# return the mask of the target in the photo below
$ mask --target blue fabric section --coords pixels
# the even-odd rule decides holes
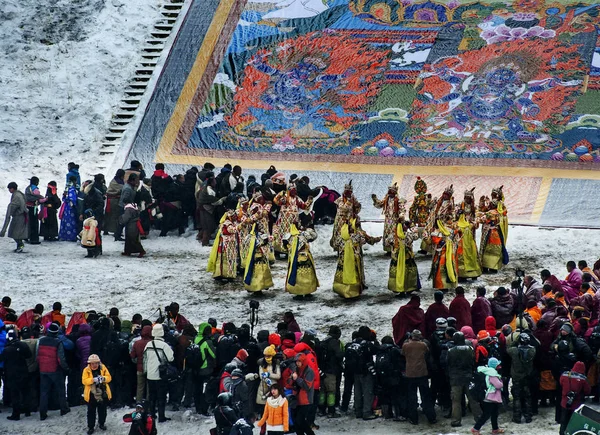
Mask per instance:
[[[600,206],[598,206],[597,197],[600,187],[600,180],[564,179],[558,178],[553,180],[547,200],[539,223],[542,225],[566,225],[571,226],[576,225],[598,227],[599,223],[598,216],[600,212]]]

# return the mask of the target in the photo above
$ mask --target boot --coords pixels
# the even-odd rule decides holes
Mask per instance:
[[[91,249],[86,250],[88,251],[86,256],[83,258],[92,258],[94,257],[93,250]]]
[[[335,406],[329,406],[327,410],[328,410],[328,414],[327,412],[328,418],[337,418],[341,417],[341,414],[336,411]]]
[[[386,421],[392,417],[391,413],[391,409],[390,405],[381,405],[382,415]]]

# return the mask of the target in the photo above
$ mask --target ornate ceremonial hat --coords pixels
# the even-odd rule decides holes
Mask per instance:
[[[345,183],[344,190],[347,191],[353,191],[352,180],[350,180],[346,185]]]
[[[464,195],[466,197],[470,197],[474,198],[474,193],[475,187],[473,187],[473,188],[469,190],[470,189],[465,190]]]
[[[447,187],[444,191],[444,193],[446,193],[450,195],[451,196],[452,196],[454,192],[453,186],[451,183],[451,185]]]
[[[395,183],[394,183],[388,187],[388,190],[391,190],[397,193],[398,191],[398,186],[396,181]]]

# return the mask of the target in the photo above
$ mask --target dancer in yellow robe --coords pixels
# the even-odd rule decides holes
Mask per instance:
[[[358,224],[356,217],[348,222],[341,223],[340,234],[336,247],[338,251],[338,263],[334,278],[333,288],[334,292],[345,298],[358,298],[365,288],[366,290],[362,246],[367,243],[374,244],[380,241],[382,237],[371,237],[362,230]]]
[[[384,219],[383,246],[385,252],[391,255],[393,248],[394,235],[396,230],[397,223],[404,219],[406,208],[406,199],[398,197],[398,187],[396,182],[393,185],[389,186],[387,194],[380,200],[378,199],[377,195],[372,194],[373,206],[378,209],[383,209]]]
[[[459,280],[464,280],[468,278],[477,279],[482,273],[476,243],[474,235],[477,222],[469,222],[463,210],[459,210],[459,218],[456,224],[460,237],[457,248],[458,276]]]
[[[434,249],[430,277],[433,281],[433,285],[434,289],[445,290],[456,288],[458,278],[457,274],[458,270],[458,266],[456,254],[456,247],[457,231],[453,222],[452,215],[447,215],[445,223],[441,218],[436,221],[436,227],[431,234],[430,238]]]
[[[286,277],[286,281],[285,288],[288,293],[295,295],[294,299],[301,299],[312,296],[319,286],[319,282],[317,278],[314,259],[311,253],[309,243],[313,241],[318,237],[315,229],[309,228],[298,230],[295,225],[291,225],[290,232],[286,236],[285,242],[288,247],[288,271]]]
[[[244,288],[250,292],[260,292],[274,286],[272,276],[269,264],[268,238],[268,234],[263,234],[257,231],[257,227],[255,223],[248,235],[249,240],[247,256],[245,260],[244,275]]]
[[[391,243],[393,247],[392,256],[389,269],[388,289],[399,295],[405,295],[420,289],[421,285],[412,247],[414,241],[418,239],[418,232],[414,229],[410,227],[411,222],[405,221],[397,222],[395,234],[393,234]]]
[[[220,224],[208,261],[207,271],[213,274],[213,278],[220,280],[232,281],[237,277],[239,257],[239,250],[237,220],[237,215],[235,211],[227,211],[221,219]]]

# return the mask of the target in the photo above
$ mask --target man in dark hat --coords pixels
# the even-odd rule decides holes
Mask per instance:
[[[34,176],[30,180],[30,184],[25,190],[25,199],[28,211],[29,236],[28,240],[30,244],[40,244],[39,235],[38,206],[46,201],[46,199],[40,192],[38,187],[39,183],[39,178]]]

